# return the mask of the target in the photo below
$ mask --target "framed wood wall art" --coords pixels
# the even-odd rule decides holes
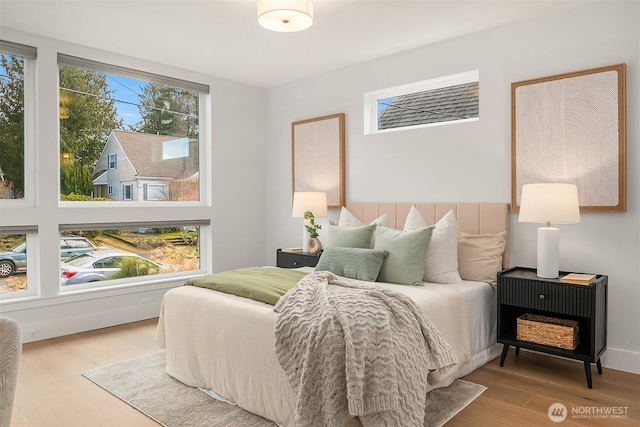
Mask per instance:
[[[532,183],[571,183],[577,185],[581,211],[608,212],[625,212],[626,206],[626,64],[608,66],[519,82],[511,83],[511,131],[512,135],[511,206],[513,211],[518,211],[522,185]]]
[[[345,113],[340,113],[291,123],[292,125],[292,141],[293,191],[327,192],[328,208],[338,208],[345,205],[345,170],[344,157],[345,135]]]

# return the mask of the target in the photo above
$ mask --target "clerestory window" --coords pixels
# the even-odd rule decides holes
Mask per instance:
[[[448,124],[474,121],[479,119],[479,70],[437,78],[365,93],[364,97],[365,115],[364,134],[370,134]]]

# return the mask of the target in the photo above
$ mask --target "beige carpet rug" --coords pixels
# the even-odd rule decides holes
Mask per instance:
[[[216,400],[197,388],[187,386],[171,377],[165,373],[165,353],[162,351],[154,354],[104,367],[94,369],[82,374],[87,378],[165,427],[275,427],[274,423],[230,404]],[[443,425],[482,393],[487,387],[461,380],[455,380],[450,387],[432,391],[427,396],[427,412],[432,415],[424,427],[434,427]]]

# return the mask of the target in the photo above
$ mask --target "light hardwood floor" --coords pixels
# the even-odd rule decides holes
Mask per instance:
[[[446,427],[475,426],[636,426],[640,425],[640,376],[604,368],[602,377],[594,372],[593,389],[587,389],[582,363],[521,351],[517,358],[511,350],[504,367],[499,368],[498,358],[464,378],[489,387],[484,393],[450,421]],[[157,426],[156,423],[83,377],[81,373],[94,368],[146,355],[159,350],[154,340],[157,319],[148,320],[24,345],[19,374],[17,393],[11,427],[88,426],[115,426],[136,427]],[[627,407],[626,419],[572,418],[571,412],[574,407],[580,410],[602,411],[612,407]],[[552,423],[547,414],[548,406],[557,402],[568,407],[569,417],[561,423]]]

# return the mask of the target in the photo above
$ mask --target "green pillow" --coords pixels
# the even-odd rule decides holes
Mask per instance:
[[[374,249],[352,248],[333,246],[328,246],[323,252],[314,271],[329,271],[340,276],[366,281],[376,281],[384,260],[387,254],[386,251]]]
[[[330,224],[328,231],[328,239],[327,246],[335,246],[355,248],[370,248],[371,239],[376,228],[376,225],[368,225],[356,227],[341,227]]]
[[[423,270],[424,260],[435,225],[412,231],[402,231],[386,227],[378,226],[375,235],[375,249],[379,249],[388,251],[388,255],[385,260],[379,273],[377,281],[392,283],[412,285],[421,285],[423,276]]]

